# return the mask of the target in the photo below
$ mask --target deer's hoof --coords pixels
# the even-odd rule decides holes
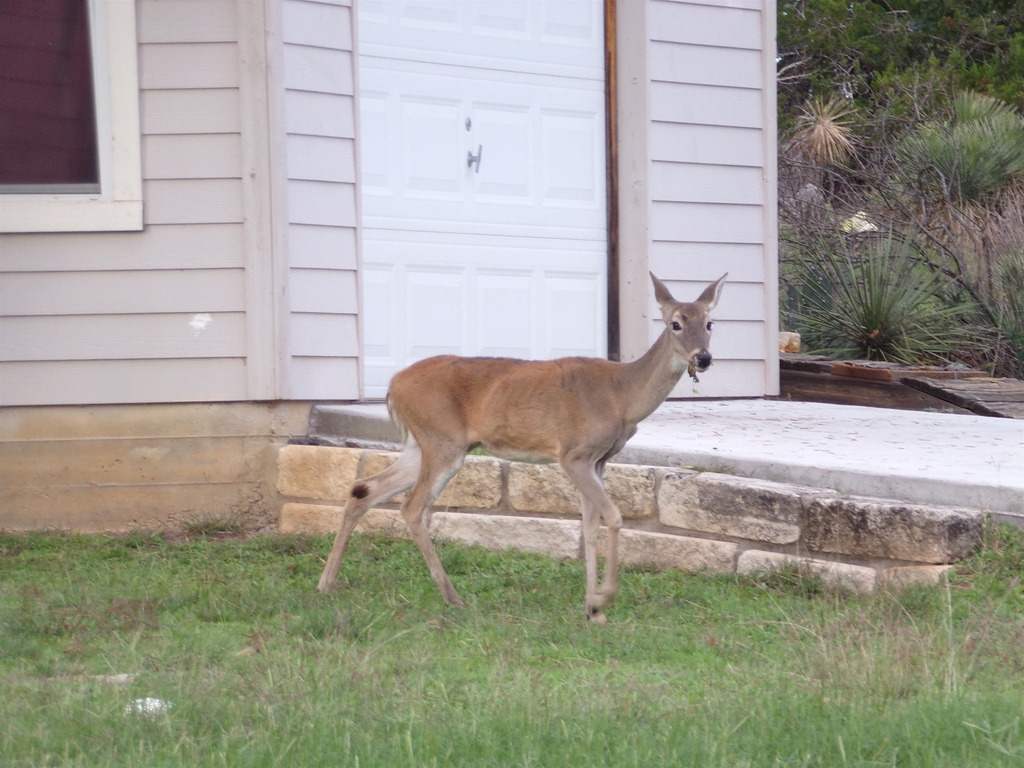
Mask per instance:
[[[598,607],[588,607],[587,614],[588,621],[594,624],[603,625],[607,624],[607,619],[604,613]]]

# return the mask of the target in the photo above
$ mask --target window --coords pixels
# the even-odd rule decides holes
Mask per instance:
[[[19,193],[76,192],[100,192],[88,0],[6,0],[0,8],[0,181],[0,191]]]
[[[0,232],[139,230],[143,223],[138,99],[138,81],[134,3],[117,0],[4,0],[0,5]]]

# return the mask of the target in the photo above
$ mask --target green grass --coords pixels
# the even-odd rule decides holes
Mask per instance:
[[[197,537],[216,536],[224,534],[239,534],[243,532],[245,527],[241,519],[211,516],[209,517],[202,517],[182,523],[182,528],[185,534],[190,537]]]
[[[589,626],[582,617],[583,570],[581,563],[444,544],[438,550],[468,608],[445,609],[413,544],[355,536],[337,589],[325,597],[313,589],[331,542],[326,538],[259,537],[233,541],[202,539],[180,542],[142,533],[119,539],[54,535],[0,536],[0,766],[658,766],[1020,766],[1024,762],[1024,537],[1017,530],[990,528],[984,550],[959,568],[949,588],[923,588],[901,593],[852,597],[790,572],[753,580],[628,568],[606,627]],[[147,696],[171,701],[171,711],[154,717],[124,714],[129,701]],[[93,675],[135,674],[127,685],[102,682]]]

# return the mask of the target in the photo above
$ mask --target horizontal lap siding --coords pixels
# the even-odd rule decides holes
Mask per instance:
[[[242,400],[247,398],[245,265],[242,230],[242,139],[236,9],[235,0],[139,0],[137,7],[145,228],[142,232],[68,233],[5,235],[0,242],[0,396],[4,405]]]
[[[149,312],[165,313],[177,311],[195,313],[225,311],[245,311],[244,288],[239,270],[131,271],[18,273],[5,275],[0,290],[0,300],[7,316],[122,314],[129,329],[137,316]]]
[[[191,314],[138,314],[131,316],[131,326],[125,324],[123,315],[102,315],[11,317],[6,320],[6,333],[0,337],[0,361],[52,361],[102,359],[115,360],[148,359],[165,357],[188,358],[242,357],[245,353],[244,342],[245,315],[241,312],[204,313],[198,320]]]
[[[358,336],[357,211],[352,12],[348,4],[285,0],[282,5],[284,107],[288,262],[289,266],[289,358],[285,375],[289,397],[314,399],[358,399]]]
[[[245,360],[241,358],[189,358],[185,359],[133,360],[35,361],[4,362],[3,385],[6,397],[22,401],[16,404],[58,403],[67,405],[144,402],[214,402],[246,399],[246,377]]]
[[[708,282],[729,271],[729,283],[715,312],[714,366],[694,385],[687,376],[673,394],[677,396],[757,396],[772,392],[769,374],[768,316],[776,311],[769,298],[773,271],[767,268],[765,242],[772,234],[767,224],[766,206],[770,203],[766,180],[771,161],[764,133],[768,126],[764,88],[766,67],[761,0],[688,0],[684,2],[650,0],[648,64],[650,83],[650,267],[682,301],[693,301]],[[652,314],[651,336],[662,330],[659,313]]]

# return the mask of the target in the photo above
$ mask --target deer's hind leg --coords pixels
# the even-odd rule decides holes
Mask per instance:
[[[371,507],[411,488],[419,475],[422,458],[419,446],[411,438],[404,451],[392,465],[376,475],[357,481],[353,486],[346,504],[341,525],[318,585],[318,590],[325,593],[336,580],[350,538],[359,521]]]
[[[418,478],[411,492],[401,508],[401,513],[411,533],[425,560],[431,575],[447,604],[465,607],[446,573],[429,537],[429,508],[451,478],[458,472],[465,458],[465,451],[453,449],[425,450]]]

